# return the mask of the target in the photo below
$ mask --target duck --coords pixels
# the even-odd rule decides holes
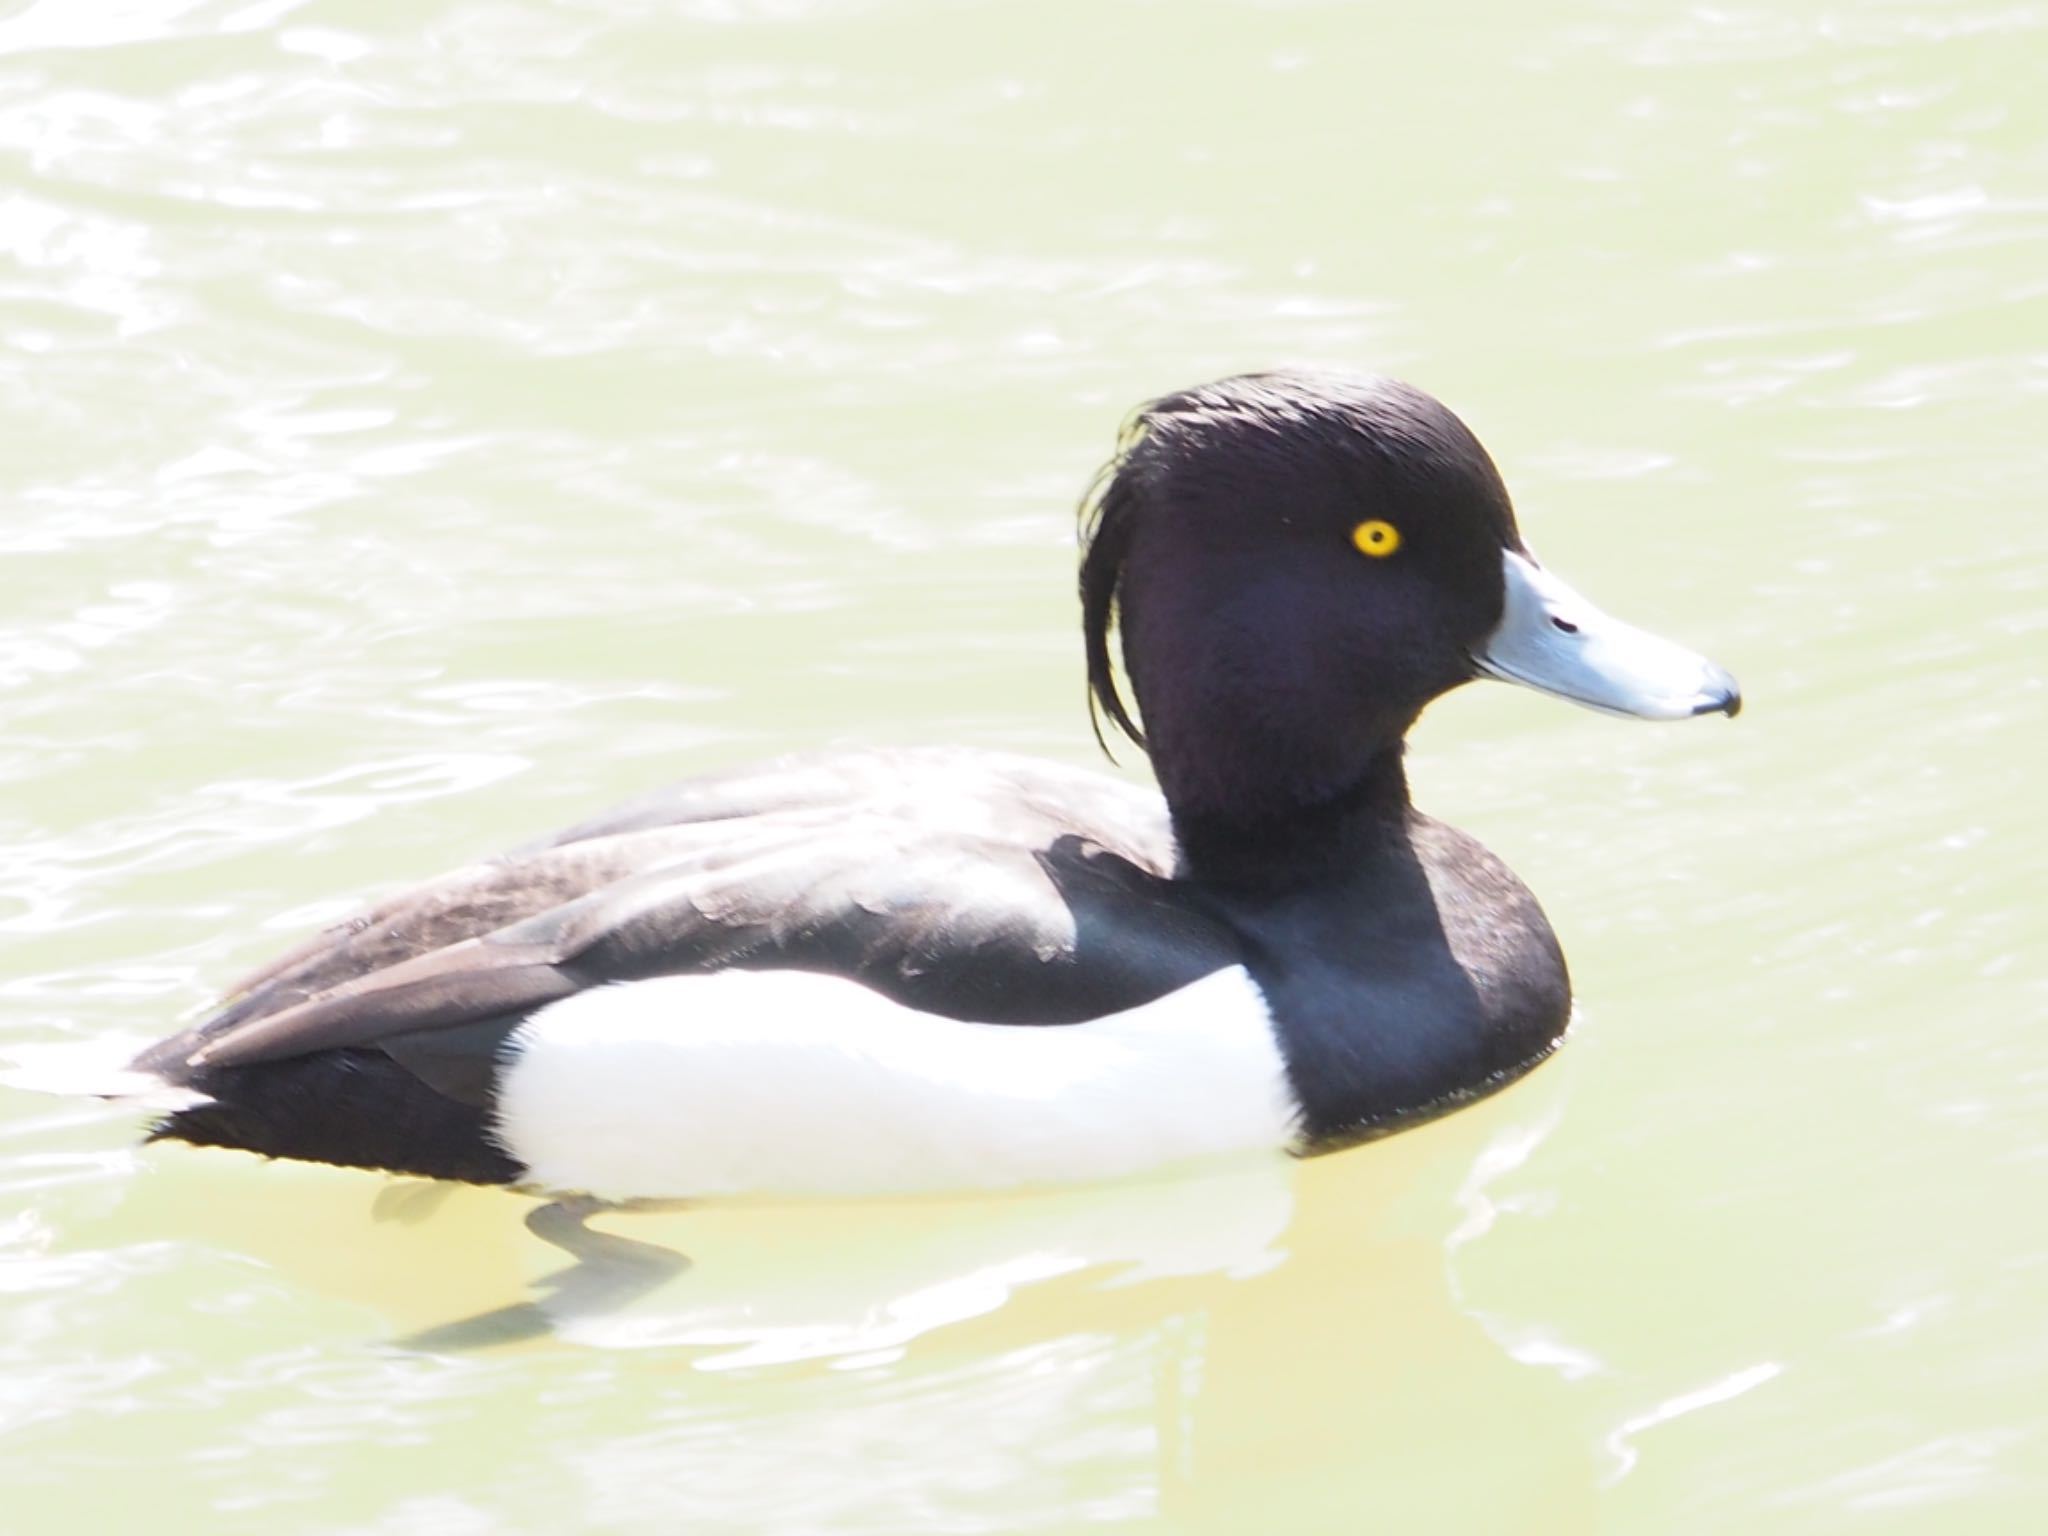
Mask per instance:
[[[1696,653],[1608,617],[1552,573],[1523,541],[1503,478],[1471,429],[1429,393],[1383,376],[1281,370],[1236,376],[1161,396],[1135,411],[1081,507],[1079,579],[1088,708],[1100,744],[1121,733],[1149,758],[1157,789],[1063,763],[953,748],[804,754],[695,779],[379,901],[245,978],[213,1013],[129,1060],[122,1081],[168,1105],[149,1137],[382,1172],[619,1202],[757,1194],[851,1196],[1060,1184],[1144,1174],[1227,1156],[1328,1154],[1433,1118],[1512,1083],[1554,1053],[1573,1013],[1566,959],[1526,885],[1473,838],[1415,810],[1403,742],[1425,705],[1476,679],[1502,679],[1615,715],[1668,720],[1739,711],[1735,679]]]

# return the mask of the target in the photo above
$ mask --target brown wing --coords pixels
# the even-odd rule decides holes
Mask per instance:
[[[977,759],[963,780],[958,753],[926,753],[779,763],[758,774],[694,783],[504,859],[466,868],[384,902],[257,972],[217,1016],[145,1052],[135,1065],[171,1076],[373,1044],[410,1052],[427,1033],[518,1017],[586,986],[730,966],[787,966],[856,976],[916,1008],[991,1022],[1056,1023],[1100,1016],[1230,962],[1211,926],[1176,906],[1162,877],[1166,847],[1154,800],[1098,775],[1004,758]]]

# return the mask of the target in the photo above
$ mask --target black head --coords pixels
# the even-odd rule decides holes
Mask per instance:
[[[1091,706],[1147,749],[1176,819],[1268,820],[1346,797],[1382,764],[1398,777],[1398,743],[1428,701],[1476,675],[1472,655],[1503,615],[1503,551],[1522,549],[1508,494],[1484,448],[1454,415],[1426,393],[1387,379],[1302,373],[1246,374],[1164,397],[1140,409],[1084,510],[1083,600]],[[1144,732],[1131,717],[1112,673],[1108,633],[1115,622]]]

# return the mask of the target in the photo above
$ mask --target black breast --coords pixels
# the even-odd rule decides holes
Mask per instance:
[[[1383,1134],[1505,1085],[1550,1054],[1569,1021],[1570,991],[1562,954],[1536,901],[1507,868],[1468,836],[1415,814],[1404,829],[1331,883],[1282,893],[1218,898],[1247,942],[1248,965],[1273,1015],[1303,1119],[1305,1150],[1317,1153]]]

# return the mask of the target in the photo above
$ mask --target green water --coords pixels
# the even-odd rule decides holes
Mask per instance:
[[[2048,1525],[2048,992],[2041,969],[2048,534],[2048,6],[2006,0],[1442,5],[732,0],[429,4],[11,0],[0,28],[0,1047],[161,1033],[236,974],[360,899],[687,773],[818,741],[984,743],[1086,762],[1070,509],[1131,403],[1207,376],[1283,362],[1375,367],[1433,388],[1489,442],[1545,560],[1617,613],[1701,648],[1744,681],[1739,721],[1633,727],[1490,686],[1438,705],[1414,747],[1417,798],[1495,846],[1541,894],[1573,960],[1583,1018],[1563,1056],[1508,1094],[1417,1133],[1301,1168],[1001,1200],[725,1207],[605,1223],[691,1255],[693,1269],[626,1309],[560,1309],[532,1341],[483,1352],[409,1352],[407,1334],[552,1295],[519,1199],[173,1149],[135,1150],[133,1117],[105,1107],[0,1093],[0,1530],[40,1532],[1337,1532],[2016,1532]]]

